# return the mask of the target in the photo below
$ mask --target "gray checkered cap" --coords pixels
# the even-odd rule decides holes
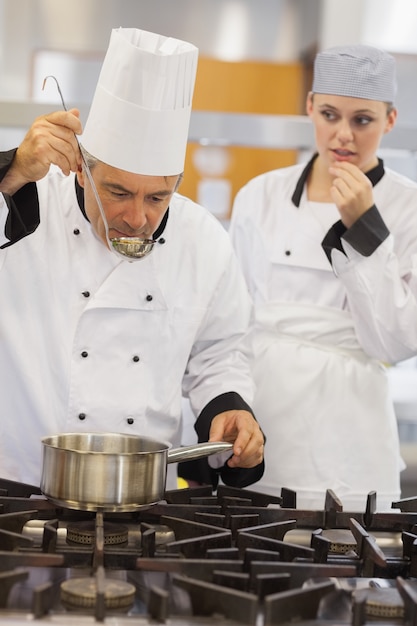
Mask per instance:
[[[312,89],[313,93],[327,94],[361,98],[392,103],[394,102],[397,88],[395,60],[393,56],[384,51],[373,47],[362,45],[351,45],[330,48],[317,54],[314,63],[314,76]]]

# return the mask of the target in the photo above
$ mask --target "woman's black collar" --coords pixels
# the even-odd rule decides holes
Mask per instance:
[[[297,182],[294,192],[291,199],[293,204],[297,207],[299,207],[304,187],[311,170],[314,162],[318,155],[319,154],[315,153],[303,170],[300,177]],[[378,158],[378,164],[373,168],[370,171],[366,172],[366,175],[374,186],[381,180],[384,174],[384,167],[383,160]]]

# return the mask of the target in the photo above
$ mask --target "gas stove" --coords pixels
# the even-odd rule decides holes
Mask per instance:
[[[40,624],[91,624],[102,622],[114,625],[164,623],[174,626],[190,626],[200,624],[246,624],[257,626],[292,623],[333,626],[337,624],[358,626],[372,621],[387,624],[417,624],[417,497],[394,502],[391,512],[377,512],[375,492],[369,493],[365,512],[346,512],[336,494],[328,490],[322,510],[303,510],[296,507],[296,493],[282,488],[281,497],[220,485],[215,492],[208,486],[167,491],[163,501],[131,513],[87,513],[58,507],[45,498],[37,487],[0,479],[0,622],[19,625],[35,620]]]

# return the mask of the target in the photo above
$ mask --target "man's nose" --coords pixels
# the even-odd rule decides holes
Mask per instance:
[[[147,221],[145,206],[143,201],[139,200],[134,200],[124,212],[123,217],[124,222],[128,225],[131,230],[135,231],[139,230],[143,228]]]

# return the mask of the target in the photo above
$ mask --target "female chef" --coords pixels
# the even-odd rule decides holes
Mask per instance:
[[[307,112],[315,128],[316,152],[309,162],[265,173],[252,180],[237,194],[233,210],[230,234],[256,305],[255,346],[255,377],[258,388],[253,408],[261,418],[268,443],[265,475],[256,488],[273,493],[284,487],[296,490],[298,507],[323,508],[326,489],[332,489],[347,510],[364,509],[368,492],[377,491],[377,509],[389,509],[393,500],[400,498],[400,472],[402,468],[396,420],[389,394],[385,365],[413,356],[417,350],[417,184],[387,168],[376,153],[382,137],[393,128],[398,113],[393,105],[396,91],[395,62],[391,55],[371,47],[361,45],[331,48],[316,55],[312,91],[307,96]]]

